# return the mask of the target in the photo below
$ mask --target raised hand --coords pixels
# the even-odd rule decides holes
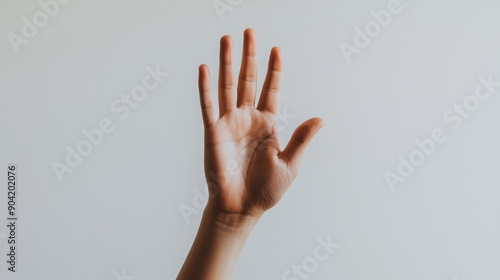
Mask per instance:
[[[199,66],[199,82],[200,100],[205,132],[205,173],[210,193],[210,199],[204,211],[200,226],[194,242],[177,278],[179,280],[221,280],[230,279],[237,259],[251,231],[263,213],[277,203],[289,187],[297,175],[300,161],[306,147],[323,124],[321,119],[313,118],[300,125],[294,132],[284,151],[280,149],[275,121],[278,108],[280,87],[281,67],[280,49],[276,47],[271,50],[267,73],[257,107],[255,105],[257,82],[256,48],[254,31],[248,28],[244,33],[244,43],[241,67],[237,87],[234,82],[232,67],[232,44],[230,36],[224,36],[221,40],[218,94],[219,113],[216,117],[215,106],[211,99],[211,90],[209,70],[206,65]]]
[[[262,89],[257,107],[255,105],[257,86],[257,64],[255,34],[251,28],[244,31],[244,42],[241,65],[237,86],[233,77],[232,41],[230,35],[222,37],[220,43],[220,59],[218,89],[218,118],[216,114],[215,105],[211,99],[211,89],[209,69],[205,64],[199,67],[199,83],[200,101],[205,131],[205,173],[211,195],[208,206],[225,213],[259,216],[277,203],[289,187],[297,175],[302,154],[313,137],[323,125],[323,121],[318,118],[311,119],[301,124],[295,131],[285,149],[281,151],[277,134],[276,117],[278,109],[282,69],[280,49],[276,47],[271,49],[267,73]]]

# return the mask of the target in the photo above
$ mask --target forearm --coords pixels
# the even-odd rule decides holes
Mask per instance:
[[[213,279],[219,280],[230,279],[234,267],[248,237],[259,218],[255,217],[235,214],[226,214],[216,211],[208,205],[205,209],[199,229],[191,249],[177,278],[179,280],[209,280]]]

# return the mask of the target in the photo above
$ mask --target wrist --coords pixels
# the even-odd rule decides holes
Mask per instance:
[[[232,271],[239,256],[254,226],[260,218],[255,216],[236,213],[228,213],[218,210],[209,202],[203,213],[201,223],[191,250],[179,275],[178,279],[230,279]]]
[[[213,225],[213,229],[224,232],[229,233],[243,233],[251,231],[255,225],[260,219],[261,215],[254,215],[239,213],[230,213],[219,210],[214,207],[209,203],[204,210],[202,219],[209,223]]]

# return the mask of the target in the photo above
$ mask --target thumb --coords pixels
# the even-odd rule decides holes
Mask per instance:
[[[291,138],[286,147],[280,154],[280,158],[288,164],[294,165],[299,163],[302,157],[305,150],[315,135],[324,125],[324,121],[320,118],[313,118],[304,122],[299,126],[295,130],[291,137]]]

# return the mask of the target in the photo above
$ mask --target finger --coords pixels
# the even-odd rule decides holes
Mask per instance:
[[[215,122],[216,118],[214,114],[214,105],[211,98],[211,90],[210,75],[209,70],[207,66],[203,64],[199,68],[199,73],[198,82],[200,102],[202,114],[203,121],[205,128],[210,126]]]
[[[311,141],[314,136],[324,124],[323,120],[319,118],[313,118],[306,121],[296,128],[289,142],[283,152],[280,153],[279,157],[287,163],[292,165],[292,167],[297,166],[301,159],[305,150]]]
[[[218,97],[219,99],[219,114],[221,118],[226,112],[231,110],[235,108],[234,83],[233,77],[232,60],[232,41],[230,36],[226,35],[221,38],[220,43],[220,56],[219,79],[218,83],[219,85]]]
[[[262,91],[257,109],[264,111],[268,111],[276,114],[278,110],[279,98],[282,71],[281,73],[282,66],[281,63],[281,52],[279,47],[273,47],[271,51],[269,59],[268,68]]]
[[[242,61],[239,76],[239,80],[237,90],[238,94],[237,107],[248,105],[254,106],[255,102],[255,97],[257,85],[257,67],[256,50],[255,33],[253,29],[249,28],[244,31],[244,43],[242,55]]]

